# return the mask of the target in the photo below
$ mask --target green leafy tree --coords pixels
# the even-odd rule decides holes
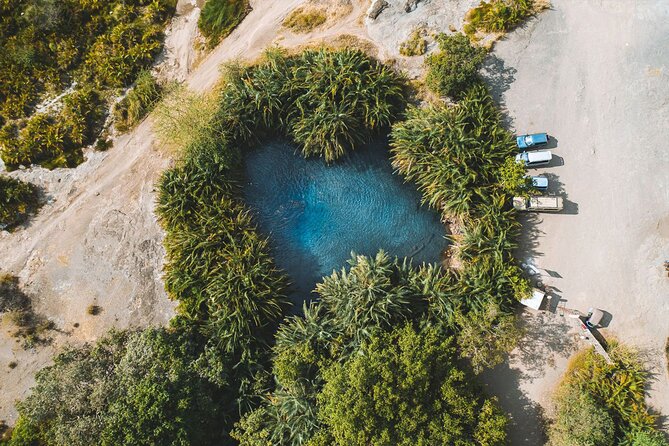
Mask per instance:
[[[467,36],[458,33],[452,35],[440,34],[437,38],[440,51],[431,55],[426,58],[427,73],[426,82],[431,89],[440,94],[458,99],[473,85],[478,81],[478,71],[486,56],[485,49],[473,46]]]
[[[148,329],[142,332],[113,332],[93,345],[66,351],[56,357],[53,364],[38,373],[32,394],[18,405],[20,417],[11,444],[70,445],[156,445],[208,445],[222,438],[226,412],[231,410],[234,392],[230,392],[228,387],[215,386],[200,377],[191,364],[201,351],[196,338],[189,332]]]
[[[460,313],[456,313],[456,320],[459,326],[459,331],[457,335],[457,343],[462,356],[468,358],[475,372],[479,373],[485,369],[493,367],[501,363],[506,359],[506,355],[515,347],[522,336],[523,332],[516,322],[514,314],[503,312],[495,302],[488,302],[482,311],[472,311],[464,315]]]
[[[374,336],[359,354],[343,364],[336,363],[323,374],[326,382],[319,397],[320,416],[337,445],[385,445],[474,444],[499,445],[505,442],[505,418],[490,400],[486,400],[472,384],[469,376],[456,366],[456,355],[449,339],[445,339],[433,328],[419,333],[409,325],[391,332]]]

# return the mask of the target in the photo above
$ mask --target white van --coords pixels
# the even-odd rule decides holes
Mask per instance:
[[[521,163],[528,167],[536,167],[549,164],[552,159],[552,155],[551,151],[547,150],[541,150],[537,151],[523,152],[516,155],[516,162]]]

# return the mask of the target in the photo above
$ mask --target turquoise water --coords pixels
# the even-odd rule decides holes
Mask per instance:
[[[309,297],[316,284],[322,277],[342,268],[352,251],[361,254],[372,255],[382,248],[392,256],[413,257],[414,262],[438,262],[447,243],[444,237],[445,230],[436,213],[420,205],[420,196],[412,185],[403,183],[401,176],[393,174],[385,144],[373,144],[361,149],[342,161],[329,165],[318,159],[304,159],[290,143],[272,142],[255,149],[246,156],[246,180],[244,186],[245,200],[255,214],[257,223],[262,233],[269,235],[274,257],[279,267],[287,271],[292,283],[291,300],[301,307],[301,302]]]

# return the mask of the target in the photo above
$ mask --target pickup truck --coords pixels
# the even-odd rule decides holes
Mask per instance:
[[[536,196],[528,198],[522,197],[513,197],[513,206],[516,210],[523,211],[546,212],[560,212],[563,208],[563,201],[562,197],[554,196]]]
[[[538,133],[534,134],[529,134],[517,136],[516,139],[517,147],[522,150],[526,150],[543,146],[547,144],[549,140],[549,136],[545,133]]]

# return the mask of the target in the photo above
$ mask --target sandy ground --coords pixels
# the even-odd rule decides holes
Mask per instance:
[[[553,0],[553,9],[545,12],[497,44],[490,63],[497,74],[489,76],[498,98],[508,111],[512,125],[519,133],[545,131],[557,139],[552,148],[556,161],[548,168],[535,170],[549,176],[552,191],[567,197],[565,212],[556,215],[544,214],[525,219],[526,238],[521,256],[541,269],[540,280],[553,288],[553,303],[584,311],[593,306],[609,312],[611,320],[601,334],[638,347],[652,371],[649,400],[656,410],[669,415],[669,384],[663,348],[669,334],[669,280],[661,265],[669,256],[669,152],[666,148],[669,130],[669,4],[662,0],[619,1],[605,0],[584,2]],[[523,349],[515,353],[510,362],[485,375],[490,388],[514,417],[512,444],[540,445],[541,431],[535,428],[541,410],[549,408],[548,400],[574,347],[567,322],[554,314],[528,320],[531,328]]]

